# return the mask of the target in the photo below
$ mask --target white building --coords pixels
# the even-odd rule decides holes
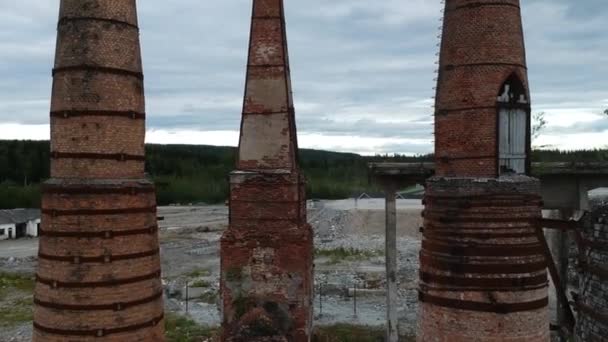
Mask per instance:
[[[37,237],[40,225],[40,210],[34,209],[14,209],[12,210],[0,210],[0,240],[23,238],[24,237]]]

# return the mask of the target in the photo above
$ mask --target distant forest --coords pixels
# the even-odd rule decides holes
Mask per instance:
[[[159,204],[219,203],[224,201],[228,194],[227,174],[234,169],[236,148],[231,147],[201,146],[189,145],[146,145],[146,171],[157,184],[157,195]],[[432,161],[433,155],[413,156],[362,156],[355,154],[302,149],[299,156],[300,165],[308,179],[308,198],[336,199],[357,196],[363,192],[376,193],[380,190],[368,181],[367,163],[384,161],[391,162],[409,162]],[[38,207],[40,203],[39,184],[49,177],[49,141],[0,141],[0,209],[20,207]],[[563,162],[580,161],[608,161],[608,149],[598,150],[565,152],[554,150],[544,150],[534,151],[533,161],[559,161]]]

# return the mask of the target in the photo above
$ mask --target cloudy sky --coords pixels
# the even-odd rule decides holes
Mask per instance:
[[[432,109],[435,65],[442,5],[439,0],[285,0],[293,84],[300,143],[302,147],[363,153],[426,153],[432,151]],[[148,122],[147,142],[228,145],[236,145],[241,111],[251,9],[250,0],[203,1],[199,0],[139,0],[139,9],[146,87]],[[564,149],[604,147],[608,145],[608,118],[600,114],[608,105],[608,2],[604,0],[522,0],[529,70],[534,112],[545,112],[548,125],[534,145],[548,145]],[[0,139],[49,139],[48,116],[58,6],[59,0],[0,1]]]

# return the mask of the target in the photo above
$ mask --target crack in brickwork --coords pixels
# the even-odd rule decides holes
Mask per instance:
[[[144,157],[145,114],[141,57],[135,0],[61,0],[51,106],[51,179],[43,186],[41,233],[39,247],[40,256],[36,276],[33,340],[37,342],[74,341],[164,341],[163,307],[155,192],[154,185],[144,176]]]

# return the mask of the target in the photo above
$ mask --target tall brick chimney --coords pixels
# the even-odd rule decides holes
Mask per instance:
[[[496,177],[506,170],[514,169],[520,174],[529,172],[530,130],[530,105],[522,23],[520,13],[519,0],[484,0],[480,1],[460,0],[446,0],[436,101],[435,130],[437,174],[441,176]],[[508,97],[504,96],[506,88]]]
[[[296,129],[290,77],[283,0],[253,0],[253,9],[246,82],[237,168],[230,176],[230,224],[221,241],[221,289],[223,305],[223,341],[309,341],[312,318],[312,270],[313,264],[312,231],[306,220],[305,180],[298,167]]]
[[[535,341],[549,341],[549,329],[546,264],[536,233],[541,212],[540,186],[538,181],[528,176],[530,161],[530,105],[522,25],[519,0],[446,0],[436,100],[435,127],[436,176],[427,181],[425,199],[424,234],[420,256],[421,266],[420,271],[418,341]]]
[[[51,106],[51,179],[43,185],[42,214],[39,249],[39,263],[36,278],[33,341],[164,341],[162,290],[154,186],[144,176],[144,154],[145,116],[143,79],[138,26],[135,0],[61,0]]]

